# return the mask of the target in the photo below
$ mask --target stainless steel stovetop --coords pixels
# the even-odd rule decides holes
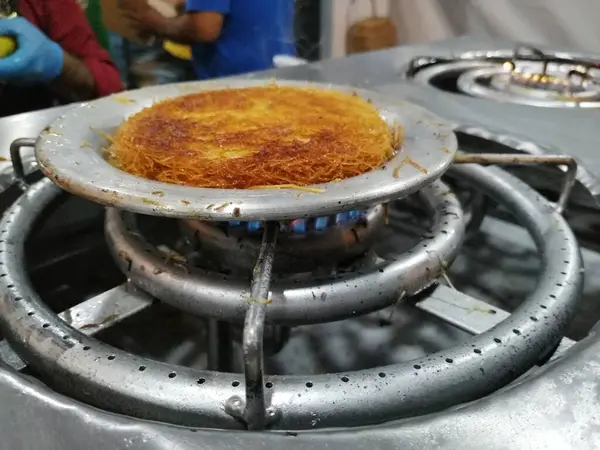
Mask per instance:
[[[227,418],[232,406],[220,403],[220,396],[244,395],[240,347],[221,344],[237,330],[187,315],[166,305],[159,305],[122,278],[130,272],[132,281],[155,287],[159,272],[180,266],[179,227],[110,213],[103,228],[101,208],[74,198],[58,210],[54,202],[61,194],[48,180],[36,184],[7,211],[0,227],[1,282],[10,294],[2,304],[4,330],[10,316],[13,348],[0,341],[0,357],[5,364],[0,370],[0,422],[0,448],[274,448],[284,445],[294,448],[534,448],[600,448],[597,396],[600,361],[600,343],[595,339],[594,325],[600,318],[596,301],[600,292],[600,255],[584,248],[585,285],[581,294],[578,247],[565,222],[538,195],[505,172],[466,166],[453,169],[452,178],[469,185],[494,197],[502,206],[478,205],[459,196],[470,225],[459,257],[443,274],[448,281],[376,313],[331,324],[316,324],[268,331],[265,390],[282,409],[272,416],[274,432],[246,431]],[[405,71],[414,56],[450,57],[467,51],[509,49],[514,45],[465,38],[429,46],[403,48],[276,71],[276,77],[361,85],[423,105],[457,124],[462,149],[574,155],[581,167],[568,216],[572,224],[585,214],[596,220],[595,201],[600,193],[600,166],[593,152],[599,110],[545,108],[493,102],[437,90],[417,80],[406,82]],[[417,200],[391,207],[390,225],[374,247],[379,258],[402,261],[408,248],[438,265],[432,253],[447,251],[455,236],[461,237],[461,208],[447,191],[440,185],[424,193],[421,202],[438,210],[437,222],[428,220]],[[61,109],[0,120],[3,153],[14,138],[34,137]],[[542,176],[555,180],[539,187],[552,197],[564,174],[552,168]],[[224,371],[218,379],[191,377],[206,365]],[[508,212],[527,225],[531,238],[525,229],[503,220]],[[373,296],[367,284],[354,286],[364,299]],[[131,415],[112,414],[72,399],[72,395],[90,404]],[[538,184],[540,171],[516,174]],[[97,341],[72,336],[65,323]],[[14,186],[2,194],[5,203],[19,194]],[[225,431],[196,428],[200,424],[231,428]],[[114,264],[104,240],[104,227],[115,260]],[[53,217],[35,228],[36,217]],[[3,183],[10,184],[11,174],[7,167]],[[59,320],[42,303],[61,313]],[[396,419],[374,426],[388,415]],[[173,282],[189,283],[183,274]],[[206,345],[220,348],[207,354]],[[28,367],[20,358],[36,362]],[[488,211],[481,224],[478,214]],[[28,272],[33,284],[24,282]],[[325,301],[320,293],[313,301]],[[95,389],[105,382],[105,391]]]

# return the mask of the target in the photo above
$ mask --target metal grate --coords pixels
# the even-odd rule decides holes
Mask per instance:
[[[539,195],[501,170],[467,165],[453,168],[452,174],[501,203],[529,230],[543,258],[544,268],[537,291],[505,320],[463,345],[411,362],[361,371],[310,376],[265,376],[263,396],[265,415],[242,415],[250,428],[260,427],[268,421],[271,428],[292,429],[370,424],[435,411],[480,397],[498,388],[536,364],[559,341],[572,314],[582,283],[581,263],[577,243],[561,216]],[[5,293],[0,301],[1,328],[19,355],[34,368],[48,376],[53,386],[83,400],[103,408],[149,419],[195,426],[234,428],[244,426],[235,416],[237,406],[243,409],[246,395],[244,375],[195,370],[163,364],[123,352],[84,335],[62,321],[44,305],[28,281],[25,269],[23,247],[35,221],[60,191],[47,179],[30,188],[9,210],[0,224],[0,283]],[[274,242],[271,237],[265,241],[262,261],[268,261]],[[268,279],[269,264],[262,262],[259,280]],[[261,367],[253,353],[246,353],[250,367]],[[246,331],[260,327],[260,320],[255,320]],[[246,379],[256,381],[255,377],[247,366]],[[263,305],[267,315],[274,304],[265,305],[259,302],[252,305]],[[254,399],[261,393],[255,389],[247,398]],[[246,339],[246,344],[259,342],[257,334],[254,340]],[[264,298],[264,285],[257,296]]]

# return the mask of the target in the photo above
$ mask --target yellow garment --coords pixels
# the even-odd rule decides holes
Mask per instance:
[[[188,45],[181,44],[171,41],[165,41],[163,44],[163,48],[170,54],[175,57],[184,60],[192,60],[192,54],[191,47]]]

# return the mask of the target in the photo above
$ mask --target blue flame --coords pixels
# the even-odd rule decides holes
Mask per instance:
[[[335,223],[338,225],[342,225],[346,224],[349,220],[349,213],[347,212],[342,212],[344,213],[340,213],[336,214],[335,219]]]
[[[348,212],[349,218],[351,221],[358,220],[362,214],[361,211],[355,210],[353,210]]]
[[[329,217],[319,217],[314,220],[314,226],[315,230],[320,231],[322,231],[326,229],[329,223]]]
[[[259,231],[262,227],[262,222],[258,221],[252,221],[247,223],[247,227],[248,231],[253,232]]]
[[[306,231],[306,220],[302,219],[296,219],[290,223],[290,227],[293,232],[298,233],[305,233]]]
[[[289,231],[295,233],[301,234],[313,230],[318,232],[326,230],[329,226],[336,225],[348,225],[357,222],[364,212],[357,210],[350,211],[339,213],[334,216],[323,216],[310,219],[297,219],[290,221],[280,223],[280,231],[285,232]],[[235,221],[230,221],[227,225],[231,228],[240,229],[244,229],[248,232],[255,233],[262,231],[263,227],[263,222],[259,221],[251,221],[247,222]]]

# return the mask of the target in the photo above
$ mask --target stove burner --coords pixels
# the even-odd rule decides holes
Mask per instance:
[[[492,78],[492,84],[501,88],[505,79],[509,84],[517,85],[522,87],[557,92],[562,94],[569,93],[581,93],[591,89],[593,82],[589,82],[583,77],[581,84],[577,85],[572,84],[568,78],[546,74],[522,72],[512,70],[508,77],[503,75]]]
[[[520,47],[514,51],[478,52],[468,53],[457,59],[415,58],[411,64],[407,73],[408,77],[437,87],[443,90],[485,99],[543,107],[577,107],[600,108],[600,71],[597,63],[575,55],[558,53],[545,53],[534,48]]]
[[[545,72],[538,72],[535,64],[515,68],[514,63],[505,63],[501,68],[493,67],[467,71],[460,75],[457,81],[458,88],[468,94],[478,97],[503,100],[512,99],[533,104],[545,104],[549,102],[570,103],[593,102],[600,101],[600,84],[586,72],[576,70],[572,70],[565,73],[562,67],[544,67]]]
[[[188,273],[169,259],[162,257],[135,226],[136,215],[108,208],[105,225],[108,244],[121,269],[131,281],[164,301],[214,319],[241,323],[249,310],[263,309],[264,315],[244,326],[244,362],[258,368],[258,377],[222,371],[199,370],[160,362],[117,349],[85,334],[57,316],[39,296],[27,275],[25,247],[39,218],[52,207],[62,191],[46,178],[28,189],[0,220],[0,329],[15,351],[54,387],[82,401],[115,412],[167,423],[215,428],[242,428],[237,411],[246,412],[252,392],[245,389],[256,388],[262,409],[253,415],[241,415],[246,425],[260,425],[263,411],[272,429],[296,430],[377,424],[401,418],[438,411],[488,395],[531,368],[559,342],[574,311],[583,280],[578,244],[563,218],[532,190],[498,168],[487,169],[473,165],[455,166],[450,173],[503,205],[529,229],[543,261],[537,289],[508,317],[463,344],[405,362],[337,373],[268,375],[256,364],[263,358],[247,352],[248,334],[259,351],[263,325],[325,322],[360,314],[398,302],[398,295],[415,293],[438,277],[460,249],[465,222],[456,196],[439,180],[418,193],[432,216],[433,227],[413,249],[389,259],[370,270],[322,280],[311,280],[284,285],[270,279],[269,267],[276,251],[273,222],[268,228],[249,294],[249,280],[224,277],[214,273]],[[273,293],[270,303],[247,302],[251,299],[268,300],[269,289]]]
[[[384,206],[377,206],[364,211],[354,210],[333,215],[304,219],[298,219],[280,223],[280,234],[278,240],[278,251],[273,270],[276,275],[309,273],[316,274],[326,274],[347,268],[355,268],[363,262],[361,257],[365,255],[372,246],[376,236],[384,226],[385,210]],[[258,256],[264,223],[259,221],[245,222],[223,222],[219,223],[187,220],[180,223],[182,231],[197,253],[195,266],[220,272],[226,274],[250,275]]]
[[[358,249],[352,228],[336,227],[327,233],[302,236],[299,240],[293,235],[278,237],[274,271],[281,270],[285,276],[273,281],[271,302],[267,312],[268,322],[283,325],[294,325],[334,320],[375,310],[396,301],[399,294],[412,295],[430,285],[440,274],[445,263],[454,259],[464,236],[464,223],[463,212],[458,200],[443,183],[438,181],[418,192],[418,197],[425,210],[432,216],[431,232],[426,235],[411,249],[396,251],[391,247],[384,259],[350,272],[331,270],[311,276],[285,268],[286,261],[314,272],[321,260],[333,265],[342,257],[346,258]],[[198,233],[202,245],[194,261],[178,261],[158,252],[150,237],[140,232],[141,218],[111,208],[107,214],[105,229],[108,244],[118,265],[134,283],[140,283],[152,295],[192,314],[238,323],[244,320],[248,296],[249,263],[261,241],[254,236],[243,240],[244,246],[240,248],[237,238],[227,236],[218,228],[199,221],[181,222],[181,227],[188,235]],[[371,225],[355,230],[369,246],[377,238],[386,218],[382,205],[368,211]],[[230,275],[215,271],[215,267],[195,267],[196,260],[202,261],[205,256],[234,264],[237,270]]]

